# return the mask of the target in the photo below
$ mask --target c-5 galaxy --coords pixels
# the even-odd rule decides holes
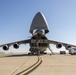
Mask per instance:
[[[61,48],[63,46],[68,50],[70,49],[68,48],[75,47],[76,47],[75,45],[65,43],[56,41],[50,40],[46,37],[46,34],[49,33],[48,23],[47,22],[44,16],[41,12],[38,12],[35,16],[32,21],[31,26],[29,31],[32,35],[30,39],[18,41],[14,42],[1,45],[0,46],[1,48],[2,46],[3,50],[7,51],[12,44],[14,48],[17,49],[18,49],[20,44],[25,44],[29,43],[30,47],[29,52],[30,50],[30,54],[40,54],[44,53],[44,50],[45,52],[48,47],[51,52],[53,51],[51,50],[49,44],[55,44],[57,48]]]

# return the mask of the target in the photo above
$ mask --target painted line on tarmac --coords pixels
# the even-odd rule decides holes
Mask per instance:
[[[38,61],[34,64],[28,68],[21,72],[15,75],[27,75],[37,68],[42,62],[42,61],[41,57],[38,57]]]

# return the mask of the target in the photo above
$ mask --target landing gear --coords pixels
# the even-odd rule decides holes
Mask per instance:
[[[29,52],[28,55],[40,55],[41,54],[39,50],[38,52]]]
[[[40,51],[38,51],[38,55],[40,55]]]
[[[28,53],[28,55],[35,55],[33,54],[35,53],[32,52]]]

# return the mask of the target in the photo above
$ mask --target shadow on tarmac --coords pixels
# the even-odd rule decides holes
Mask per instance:
[[[0,54],[0,58],[12,57],[18,57],[29,56],[36,56],[38,55],[34,55],[30,54],[32,55],[26,54],[6,54],[8,55],[4,54],[1,56]]]

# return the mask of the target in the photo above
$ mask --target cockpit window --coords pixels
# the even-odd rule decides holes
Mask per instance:
[[[38,30],[34,33],[40,32],[43,33],[43,31],[42,30]]]

